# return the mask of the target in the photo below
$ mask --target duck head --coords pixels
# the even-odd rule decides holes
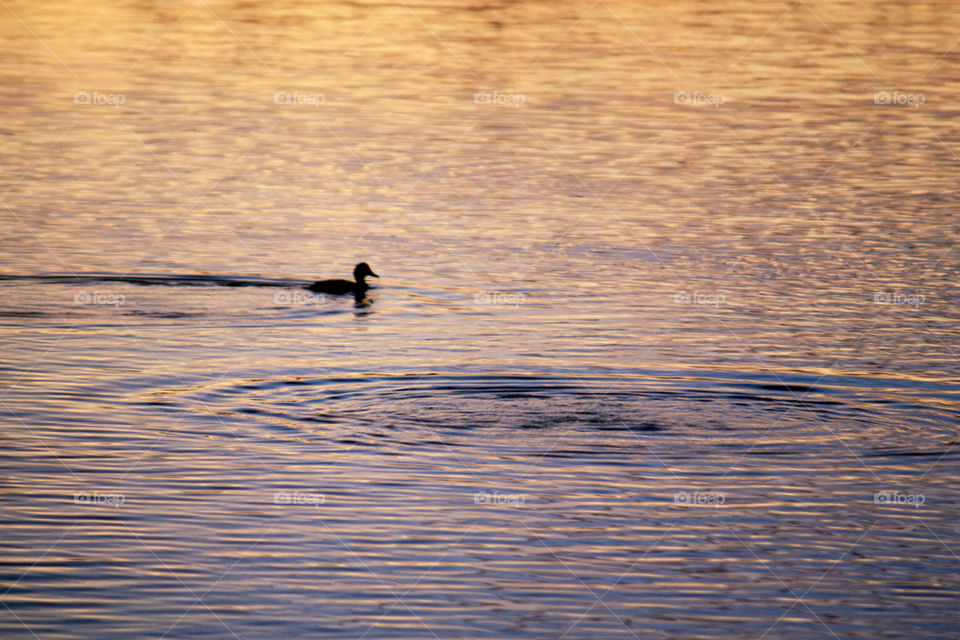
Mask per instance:
[[[353,273],[355,282],[362,285],[365,285],[365,276],[380,277],[375,273],[373,272],[369,265],[365,262],[361,262],[355,266]]]

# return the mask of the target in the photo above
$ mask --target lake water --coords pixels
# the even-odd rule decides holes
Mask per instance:
[[[461,2],[36,2],[5,0],[0,17],[0,634],[5,638],[881,638],[957,638],[960,588],[960,435],[960,261],[957,181],[960,14],[948,3]],[[361,260],[381,275],[365,304],[303,290],[312,279],[346,277]]]

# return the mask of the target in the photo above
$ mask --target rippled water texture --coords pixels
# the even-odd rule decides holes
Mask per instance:
[[[957,638],[960,589],[958,311],[959,14],[951,3],[433,2],[3,2],[0,11],[0,636],[7,638]],[[364,301],[312,293],[303,287],[317,278],[346,278],[361,260],[382,276]]]

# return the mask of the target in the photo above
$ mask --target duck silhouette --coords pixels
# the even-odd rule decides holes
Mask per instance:
[[[312,292],[334,295],[347,295],[352,294],[359,299],[370,287],[365,281],[366,276],[379,277],[370,267],[366,262],[361,262],[355,266],[353,271],[354,281],[339,279],[332,279],[316,281],[307,288]]]

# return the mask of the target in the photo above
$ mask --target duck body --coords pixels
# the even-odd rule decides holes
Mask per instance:
[[[357,293],[358,287],[358,283],[349,280],[339,279],[330,279],[314,282],[308,288],[310,291],[334,295],[344,295]],[[364,284],[362,291],[370,287]]]
[[[339,279],[332,279],[316,281],[306,288],[313,292],[333,295],[348,295],[361,296],[370,288],[365,279],[367,276],[380,277],[372,271],[367,263],[363,262],[356,265],[354,269],[354,281]]]

